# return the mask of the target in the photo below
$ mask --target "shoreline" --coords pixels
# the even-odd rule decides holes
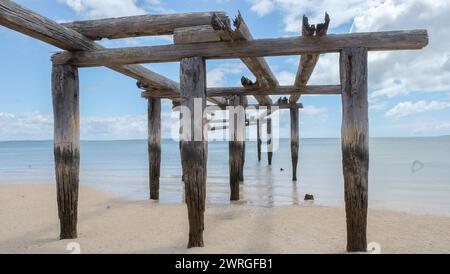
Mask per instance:
[[[316,200],[312,203],[308,201],[304,201],[300,198],[297,204],[279,204],[275,203],[270,205],[262,205],[245,200],[245,196],[244,199],[236,202],[230,202],[228,201],[224,202],[215,200],[213,201],[206,200],[206,204],[212,206],[217,206],[240,205],[249,207],[264,208],[278,208],[301,207],[323,207],[328,208],[345,209],[344,201],[342,201],[342,205],[330,204]],[[417,211],[398,208],[394,208],[386,206],[375,206],[371,205],[369,200],[369,210],[378,210],[401,214],[405,213],[409,215],[419,216],[439,217],[450,218],[450,212],[446,213],[440,213],[428,211],[417,212]],[[104,193],[130,202],[136,202],[147,201],[147,199],[139,198],[114,191],[109,188],[111,187],[104,187],[94,184],[80,182],[80,188],[85,188]],[[22,182],[18,182],[10,184],[0,183],[0,190],[2,186],[33,186],[37,185],[54,187],[55,183],[36,183],[30,184]],[[185,205],[184,201],[170,201],[164,200],[157,203],[164,205]],[[181,177],[180,179],[177,181],[181,181]]]
[[[90,186],[80,186],[78,233],[79,238],[71,241],[59,241],[55,186],[51,184],[14,184],[12,185],[0,185],[0,218],[3,224],[0,233],[0,253],[70,253],[66,249],[67,242],[80,242],[82,253],[270,253],[345,253],[345,213],[343,208],[315,205],[285,206],[268,208],[237,203],[227,204],[207,204],[205,216],[205,248],[186,249],[188,224],[185,204],[162,204],[146,200],[136,201],[121,197],[111,192],[96,189]],[[408,213],[395,211],[369,208],[368,225],[368,242],[378,242],[381,246],[381,253],[450,253],[450,217]]]

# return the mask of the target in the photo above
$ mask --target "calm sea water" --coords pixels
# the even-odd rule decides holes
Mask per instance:
[[[435,138],[388,138],[370,139],[370,150],[369,207],[380,208],[440,215],[450,215],[450,137],[437,137]],[[265,153],[261,162],[257,162],[256,143],[248,141],[246,146],[245,181],[241,191],[241,197],[244,203],[261,206],[277,206],[300,205],[305,194],[312,194],[316,197],[315,204],[335,206],[343,206],[344,202],[340,139],[300,139],[299,180],[296,184],[291,181],[290,143],[288,139],[281,139],[279,149],[274,154],[272,167],[267,166],[267,158]],[[147,145],[145,140],[131,141],[81,141],[81,166],[80,179],[82,185],[87,185],[115,192],[130,199],[146,199],[148,195],[148,172]],[[52,141],[27,141],[25,142],[0,142],[0,184],[41,183],[54,182],[54,170]],[[207,200],[211,203],[228,203],[229,195],[228,172],[228,142],[209,142]],[[164,140],[162,146],[161,186],[160,193],[161,203],[179,203],[183,201],[183,190],[178,143],[171,140]]]

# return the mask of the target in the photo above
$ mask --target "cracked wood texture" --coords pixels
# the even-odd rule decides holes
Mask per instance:
[[[245,110],[246,100],[245,96],[241,96],[235,95],[230,98],[230,105],[234,108],[230,108],[229,113],[229,129],[230,127],[229,135],[229,166],[230,178],[229,176],[230,184],[230,200],[235,201],[239,200],[239,186],[243,179],[243,170],[245,150],[245,130],[246,126],[245,119]]]
[[[32,37],[62,49],[71,51],[96,50],[104,49],[102,46],[97,44],[81,34],[56,22],[27,9],[9,0],[2,0],[0,3],[0,24],[14,30]],[[177,83],[142,66],[137,65],[107,66],[111,69],[140,81],[147,83],[148,86],[157,89],[178,90],[178,83]]]
[[[91,39],[95,40],[99,40],[103,38],[114,39],[123,38],[144,36],[165,35],[174,34],[175,29],[180,28],[203,25],[210,25],[213,17],[214,16],[225,18],[225,12],[193,12],[191,13],[179,13],[167,14],[149,15],[151,14],[124,17],[100,19],[96,20],[77,21],[68,23],[61,24],[73,29]]]
[[[291,149],[292,171],[292,179],[293,181],[297,181],[297,170],[298,162],[299,140],[299,109],[296,107],[290,109],[291,134]]]
[[[52,69],[52,90],[54,121],[54,151],[58,212],[60,223],[60,239],[72,239],[77,238],[77,212],[78,202],[79,180],[80,147],[79,114],[79,85],[78,72],[77,68],[67,65],[54,65]]]
[[[150,199],[155,200],[159,199],[160,170],[161,160],[161,99],[157,98],[148,99],[148,142],[149,164],[149,177]]]
[[[366,236],[367,224],[368,190],[369,148],[368,140],[369,136],[368,125],[368,116],[367,49],[363,48],[349,48],[342,50],[340,57],[340,71],[342,87],[342,102],[343,116],[341,137],[342,141],[343,170],[345,190],[345,204],[347,224],[347,251],[352,252],[365,252],[367,248],[367,240]]]
[[[256,121],[257,131],[257,152],[258,162],[262,161],[261,160],[261,147],[262,143],[261,136],[261,130],[260,119],[261,118],[257,117],[257,123]]]
[[[341,85],[310,85],[304,87],[300,89],[297,89],[293,86],[279,86],[274,88],[254,89],[249,89],[242,87],[234,87],[212,88],[207,88],[207,93],[208,97],[217,96],[250,95],[254,95],[258,94],[265,95],[279,95],[294,94],[298,93],[304,95],[318,95],[322,94],[327,95],[337,95],[341,94]],[[147,92],[142,92],[142,97],[147,98],[175,98],[180,96],[170,92],[160,91],[151,91]],[[218,105],[227,105],[225,103]]]
[[[426,30],[409,30],[407,31],[395,31],[360,33],[340,34],[327,35],[322,37],[299,37],[260,39],[249,41],[227,42],[212,42],[189,44],[165,45],[108,49],[74,52],[62,52],[53,56],[52,60],[57,63],[71,63],[78,66],[85,67],[117,65],[143,63],[171,62],[194,56],[210,59],[227,59],[251,57],[276,56],[338,52],[345,48],[358,47],[365,47],[372,51],[420,49],[428,45],[428,35]]]
[[[299,66],[294,83],[295,88],[300,88],[306,86],[310,78],[319,59],[320,54],[303,54],[301,56]],[[325,36],[327,32],[330,21],[329,15],[326,12],[325,17],[325,22],[316,26],[310,25],[306,16],[303,16],[302,32],[302,36],[309,37],[318,37]],[[301,95],[302,94],[295,94],[290,96],[289,101],[293,103],[297,102]]]
[[[272,119],[271,117],[272,113],[272,109],[269,107],[267,110],[267,148],[268,164],[269,166],[272,165],[273,148],[272,123]]]
[[[204,245],[203,238],[206,189],[207,167],[207,131],[205,127],[207,120],[203,115],[206,105],[206,77],[205,60],[200,57],[183,58],[180,67],[180,79],[181,103],[183,115],[183,127],[181,147],[181,157],[183,169],[185,186],[185,198],[188,210],[189,226],[189,237],[188,248],[197,247],[201,247]]]

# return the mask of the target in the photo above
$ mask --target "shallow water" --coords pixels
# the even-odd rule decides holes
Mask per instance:
[[[380,208],[450,216],[450,138],[445,137],[435,138],[375,138],[370,141],[369,207]],[[335,206],[343,206],[344,197],[340,145],[340,139],[301,139],[298,177],[298,183],[291,182],[290,144],[288,139],[280,139],[279,150],[274,153],[272,167],[267,166],[267,158],[264,152],[262,162],[257,162],[256,143],[248,141],[246,147],[245,182],[241,187],[241,200],[245,203],[261,206],[284,206],[301,204],[306,193],[315,195],[315,204]],[[148,172],[147,145],[145,140],[131,141],[81,141],[81,169],[80,176],[81,184],[88,185],[111,191],[131,199],[146,199],[148,195]],[[23,183],[45,183],[54,182],[54,171],[52,141],[27,141],[25,142],[0,142],[0,184]],[[228,162],[228,142],[209,142],[208,165],[207,201],[211,203],[229,203]],[[162,154],[160,203],[178,203],[183,201],[183,185],[181,181],[181,172],[178,141],[164,140],[162,146]]]

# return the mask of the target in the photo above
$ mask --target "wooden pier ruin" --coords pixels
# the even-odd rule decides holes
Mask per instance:
[[[336,94],[342,97],[342,160],[345,185],[345,206],[347,222],[347,251],[366,251],[367,245],[366,233],[367,223],[369,154],[367,56],[369,51],[404,50],[423,49],[428,43],[427,30],[417,30],[340,34],[327,34],[330,18],[327,13],[323,24],[310,25],[306,16],[302,19],[301,36],[284,38],[254,39],[240,13],[234,21],[234,27],[224,12],[207,12],[158,15],[146,15],[75,22],[60,24],[8,0],[0,0],[0,24],[11,29],[58,47],[64,51],[53,55],[52,86],[54,117],[54,150],[58,208],[60,223],[60,239],[72,239],[77,237],[77,216],[80,154],[79,99],[79,87],[78,68],[104,66],[135,79],[143,97],[148,100],[148,129],[149,185],[150,199],[159,199],[159,183],[161,159],[161,99],[172,100],[174,105],[192,111],[181,115],[180,149],[189,221],[189,247],[200,247],[204,245],[203,236],[207,173],[208,129],[214,129],[205,116],[193,114],[198,105],[202,111],[207,107],[207,101],[222,110],[232,106],[241,108],[229,115],[228,124],[222,128],[233,128],[229,144],[230,188],[230,200],[239,200],[239,185],[244,179],[243,168],[245,160],[245,127],[253,124],[257,125],[258,160],[261,161],[261,134],[268,134],[268,165],[272,163],[272,106],[290,110],[291,136],[292,178],[296,182],[299,147],[299,110],[302,106],[298,101],[302,95],[316,94]],[[253,74],[255,81],[242,77],[242,87],[207,88],[206,71],[205,60],[239,58]],[[308,81],[321,54],[340,52],[340,85],[308,85]],[[301,55],[299,69],[293,86],[280,86],[264,57],[286,55]],[[174,36],[174,43],[169,45],[106,49],[94,41],[104,38],[110,39],[169,34]],[[156,62],[180,62],[180,82],[173,81],[138,64]],[[253,107],[268,108],[252,121],[246,117],[244,107],[249,106],[247,96],[253,96],[258,103]],[[274,103],[269,95],[290,95],[288,102]],[[262,123],[267,123],[267,133],[262,132]]]

